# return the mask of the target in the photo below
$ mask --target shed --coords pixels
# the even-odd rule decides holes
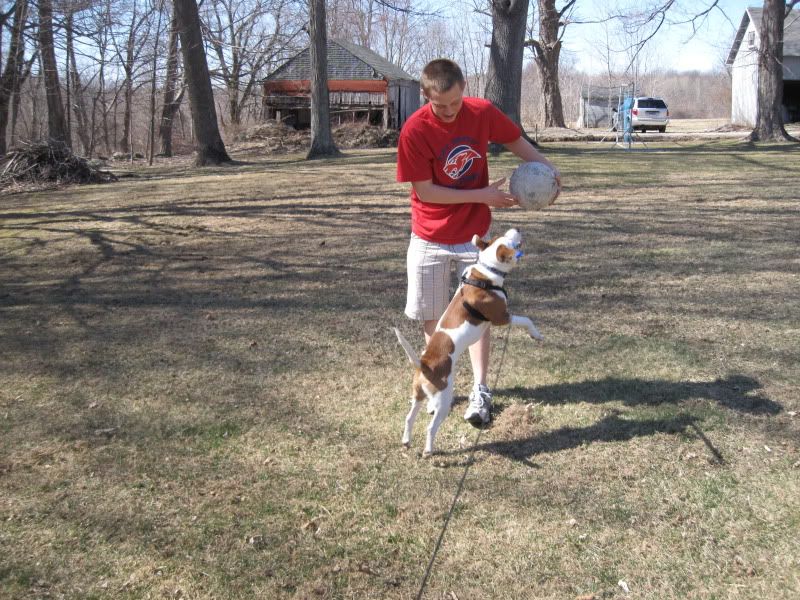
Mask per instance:
[[[751,127],[755,126],[757,106],[759,32],[763,9],[749,6],[744,13],[726,62],[730,69],[732,85],[731,105],[731,123]],[[783,94],[784,122],[800,121],[800,11],[794,10],[785,18],[784,31],[784,60],[783,67],[784,89]]]
[[[409,116],[420,107],[420,83],[399,67],[391,63],[370,49],[340,40],[330,39],[327,45],[328,64],[327,73],[332,118],[337,120],[364,118],[375,124],[381,124],[386,128],[400,129]],[[311,76],[310,49],[306,48],[268,75],[263,81],[263,110],[266,118],[280,120],[299,128],[309,127],[310,123],[310,82]]]

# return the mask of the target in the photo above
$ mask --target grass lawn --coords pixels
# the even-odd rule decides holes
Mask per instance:
[[[460,419],[471,378],[466,356],[458,366],[458,403],[437,436],[438,456],[420,458],[427,416],[419,419],[412,451],[402,452],[400,442],[412,372],[389,327],[396,325],[417,345],[422,331],[403,316],[408,219],[406,187],[394,183],[394,151],[351,151],[343,160],[306,162],[298,156],[240,157],[247,163],[199,171],[164,163],[113,184],[2,196],[0,210],[0,595],[4,598],[415,598],[463,474],[469,468],[423,594],[430,599],[796,599],[800,594],[800,147],[714,142],[657,145],[628,152],[604,144],[549,144],[544,151],[562,168],[565,191],[548,212],[497,211],[494,231],[518,225],[525,236],[526,257],[507,282],[514,312],[530,315],[547,339],[536,344],[521,330],[512,331],[500,366],[505,331],[496,330],[490,383],[495,384],[496,418],[471,454],[476,431]],[[492,176],[510,175],[512,160],[503,156],[492,162]]]

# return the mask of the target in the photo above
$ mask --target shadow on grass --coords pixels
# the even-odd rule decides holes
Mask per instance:
[[[619,401],[628,406],[656,406],[664,404],[676,404],[687,400],[708,399],[732,410],[755,415],[775,415],[783,410],[783,406],[759,394],[751,395],[762,387],[756,379],[742,375],[734,375],[709,382],[675,382],[656,380],[605,378],[601,380],[543,386],[531,389],[516,387],[495,391],[499,395],[511,395],[524,400],[550,404],[565,404],[571,402],[601,403]],[[704,443],[716,464],[724,464],[726,460],[699,426],[700,418],[685,413],[658,419],[629,419],[616,410],[593,425],[582,427],[563,427],[556,430],[521,438],[490,442],[478,445],[474,449],[500,455],[532,467],[536,466],[531,459],[536,455],[564,451],[597,442],[623,442],[638,437],[650,436],[662,433],[692,435]],[[457,456],[473,450],[469,448],[442,454]],[[451,466],[463,466],[460,462]]]
[[[732,375],[726,378],[707,382],[677,382],[661,380],[628,379],[609,377],[599,380],[549,385],[532,388],[516,387],[498,391],[499,394],[509,394],[526,400],[552,404],[562,404],[574,402],[603,403],[613,401],[619,401],[628,406],[673,404],[692,399],[705,399],[715,401],[721,406],[740,412],[757,415],[775,415],[783,410],[782,405],[758,393],[762,386],[758,380],[744,375]]]
[[[607,378],[601,380],[543,386],[530,389],[515,387],[497,391],[497,395],[511,395],[527,400],[550,404],[564,404],[570,402],[583,402],[598,403],[618,401],[630,406],[673,404],[692,399],[709,399],[731,410],[758,415],[774,415],[784,410],[781,405],[761,395],[749,395],[762,387],[756,379],[742,375],[734,375],[727,378],[708,382],[674,382],[658,380]],[[552,453],[575,448],[597,442],[624,442],[637,437],[652,436],[660,433],[693,435],[703,442],[717,464],[725,464],[724,457],[702,430],[697,417],[683,413],[676,416],[657,419],[628,419],[617,410],[593,425],[582,427],[567,427],[523,438],[496,441],[478,445],[475,450],[497,454],[533,467],[532,457],[541,454]],[[457,455],[473,451],[467,449],[443,454]]]
[[[492,453],[524,464],[529,467],[538,467],[532,460],[537,455],[560,452],[599,442],[624,442],[639,437],[651,436],[659,434],[675,434],[694,435],[703,441],[717,464],[724,464],[724,458],[698,426],[698,418],[684,413],[673,417],[657,419],[627,419],[618,410],[609,415],[592,425],[584,427],[563,427],[556,430],[521,438],[494,441],[480,444],[473,450]],[[472,452],[473,448],[441,453],[454,456]],[[460,463],[452,466],[462,466]]]

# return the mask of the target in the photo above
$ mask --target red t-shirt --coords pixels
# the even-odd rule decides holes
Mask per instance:
[[[513,142],[521,136],[520,128],[488,100],[466,97],[454,123],[445,123],[434,115],[428,102],[418,110],[404,123],[398,145],[397,182],[431,181],[436,185],[461,189],[485,188],[489,183],[487,155],[489,142],[503,144]],[[490,207],[483,203],[443,204],[421,202],[412,186],[411,197],[412,231],[425,240],[446,244],[459,244],[469,241],[474,234],[486,235],[491,221]]]

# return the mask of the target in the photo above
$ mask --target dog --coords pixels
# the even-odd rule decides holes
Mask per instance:
[[[500,326],[509,325],[524,327],[532,338],[539,340],[544,339],[529,317],[513,315],[508,312],[508,294],[503,286],[506,275],[516,266],[523,254],[520,250],[522,239],[518,229],[510,229],[504,235],[487,242],[475,235],[471,241],[479,250],[477,262],[464,270],[459,288],[442,316],[421,357],[419,357],[398,329],[393,330],[411,362],[416,368],[412,385],[411,408],[406,418],[402,442],[406,448],[410,448],[413,425],[424,400],[428,400],[428,410],[433,416],[428,428],[423,456],[434,453],[434,439],[441,424],[449,413],[453,399],[455,366],[461,354],[470,346],[479,340],[490,325]]]

